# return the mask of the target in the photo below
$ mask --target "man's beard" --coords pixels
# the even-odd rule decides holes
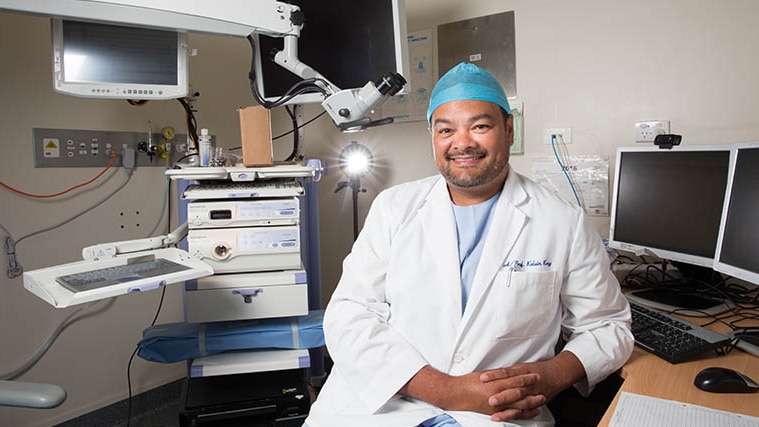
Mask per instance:
[[[440,172],[451,185],[462,188],[469,188],[479,186],[489,182],[499,176],[504,169],[508,164],[508,157],[501,161],[494,157],[487,159],[485,163],[476,168],[464,169],[457,174],[452,171],[451,164],[453,158],[464,156],[475,156],[487,158],[488,150],[484,150],[466,149],[468,150],[454,152],[445,154],[445,162],[442,166]],[[470,171],[478,173],[475,174],[466,173]]]

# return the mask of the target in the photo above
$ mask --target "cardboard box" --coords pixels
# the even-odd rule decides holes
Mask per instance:
[[[273,150],[271,132],[271,128],[270,111],[262,106],[247,106],[238,109],[240,122],[242,151],[243,155],[243,164],[246,166],[269,166],[273,165]]]

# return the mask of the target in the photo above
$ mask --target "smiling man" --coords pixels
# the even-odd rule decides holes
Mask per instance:
[[[360,235],[343,265],[343,275],[327,307],[324,322],[325,337],[334,367],[307,420],[309,427],[372,426],[405,427],[553,425],[553,418],[544,405],[565,389],[574,386],[583,394],[624,364],[633,349],[628,306],[611,271],[601,239],[580,208],[562,200],[534,182],[509,169],[509,150],[513,142],[513,120],[505,93],[492,74],[472,64],[461,63],[443,76],[433,90],[427,116],[439,175],[392,187],[375,198]],[[562,336],[567,343],[557,351]]]
[[[501,107],[488,101],[476,100],[464,100],[445,103],[435,110],[435,119],[431,125],[436,163],[441,173],[448,183],[452,200],[455,205],[470,205],[483,202],[499,192],[508,174],[509,150],[513,140],[513,116],[503,117]]]

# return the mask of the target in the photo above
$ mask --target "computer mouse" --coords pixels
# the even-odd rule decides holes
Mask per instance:
[[[694,385],[700,389],[708,392],[719,393],[750,393],[759,391],[759,385],[754,380],[739,372],[728,368],[716,367],[710,367],[704,369],[697,374],[694,381]]]

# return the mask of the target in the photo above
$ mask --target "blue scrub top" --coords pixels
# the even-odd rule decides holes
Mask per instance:
[[[458,243],[462,292],[462,315],[467,304],[475,274],[479,263],[489,227],[491,223],[495,206],[500,196],[500,192],[488,200],[479,204],[468,206],[457,206],[452,203],[453,211],[456,223]]]

